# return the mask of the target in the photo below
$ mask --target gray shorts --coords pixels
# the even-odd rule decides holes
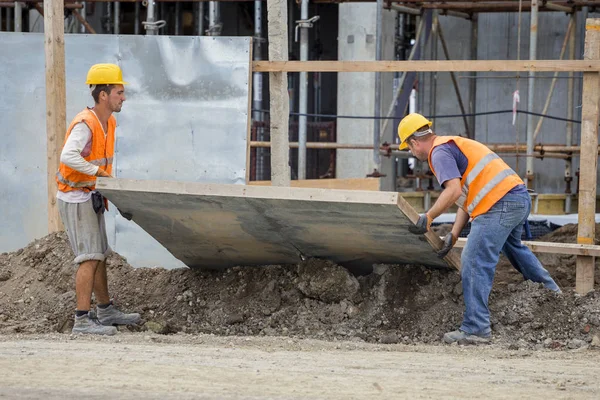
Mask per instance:
[[[75,255],[74,263],[79,264],[85,261],[93,260],[104,261],[108,255],[112,252],[108,244],[104,216],[94,212],[91,199],[83,203],[67,203],[57,198],[60,215],[64,225],[72,248]]]

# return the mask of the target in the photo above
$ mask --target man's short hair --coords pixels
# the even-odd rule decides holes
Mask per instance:
[[[430,137],[433,133],[433,131],[430,127],[429,125],[424,125],[424,126],[418,129],[417,130],[414,134],[410,136],[407,140],[409,140],[413,139],[417,141],[421,141],[425,140]]]
[[[91,93],[94,100],[97,105],[99,103],[99,99],[100,93],[104,91],[105,92],[109,95],[114,87],[115,87],[115,85],[105,84],[101,85],[90,85]]]

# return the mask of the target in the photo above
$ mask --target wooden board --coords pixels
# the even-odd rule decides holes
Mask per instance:
[[[401,72],[405,71],[436,72],[509,72],[525,71],[546,72],[600,72],[600,62],[595,60],[524,60],[520,61],[514,60],[452,60],[450,61],[253,61],[252,66],[253,72]]]
[[[97,188],[120,209],[133,215],[133,220],[188,266],[196,268],[225,268],[239,265],[294,264],[305,258],[315,257],[329,259],[341,265],[360,270],[366,270],[376,263],[399,264],[418,264],[440,268],[453,267],[460,268],[458,253],[454,252],[443,260],[439,259],[433,249],[441,248],[442,240],[432,233],[425,236],[410,234],[407,229],[419,216],[396,192],[357,191],[276,187],[208,184],[167,181],[145,181],[114,179],[99,179]]]
[[[47,159],[48,201],[48,229],[49,233],[64,230],[63,225],[59,217],[58,206],[56,198],[57,186],[55,175],[58,169],[61,151],[66,130],[66,95],[65,72],[64,29],[64,0],[57,0],[44,2],[45,47],[46,103]]]
[[[598,155],[595,150],[598,145],[598,126],[600,118],[600,78],[599,73],[584,73],[583,80],[582,107],[581,140],[580,171],[578,193],[578,232],[577,243],[582,244],[594,244],[595,232],[595,221],[597,178],[597,165]],[[576,279],[576,292],[584,294],[594,289],[594,274],[595,262],[593,258],[578,256],[576,262],[577,266]],[[584,57],[586,61],[596,60],[600,59],[600,19],[586,19],[586,25],[585,46]]]
[[[540,253],[561,254],[585,256],[593,256],[597,257],[600,256],[600,246],[594,245],[589,245],[570,243],[540,242],[536,241],[523,241],[522,243],[529,247],[533,252]],[[464,238],[459,238],[454,248],[464,248],[468,240]]]
[[[318,188],[349,190],[379,191],[380,179],[378,178],[348,178],[344,179],[318,179],[296,180],[291,180],[291,187]],[[255,186],[271,186],[271,181],[251,181],[248,185]]]

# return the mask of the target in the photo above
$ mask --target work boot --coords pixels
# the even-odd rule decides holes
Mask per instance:
[[[75,320],[74,325],[72,329],[72,333],[85,334],[108,335],[115,335],[117,332],[117,328],[110,326],[105,326],[101,324],[97,319],[92,317],[89,313],[81,316],[75,316]]]
[[[109,306],[103,309],[104,308],[97,307],[96,313],[99,321],[103,325],[109,326],[116,325],[134,325],[141,321],[141,317],[139,313],[124,313],[115,307],[111,302]]]
[[[485,335],[476,335],[467,333],[459,329],[448,333],[444,334],[443,341],[448,344],[456,343],[463,345],[471,344],[472,345],[485,344],[489,344],[491,340],[491,334],[489,333]]]

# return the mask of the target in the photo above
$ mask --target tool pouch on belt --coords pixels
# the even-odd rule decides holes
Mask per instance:
[[[92,203],[94,211],[98,214],[99,213],[103,214],[106,210],[105,199],[98,191],[92,193]]]

